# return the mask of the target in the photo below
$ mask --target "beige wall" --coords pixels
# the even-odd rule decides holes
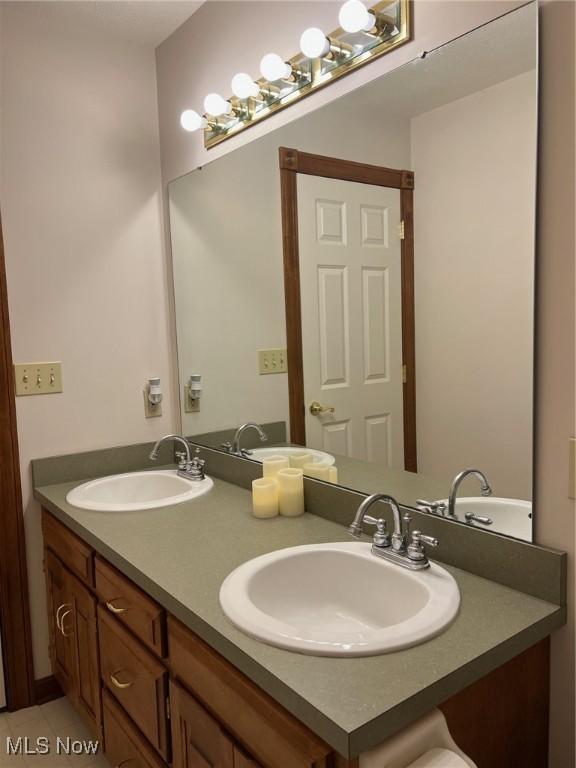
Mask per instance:
[[[415,117],[411,121],[412,165],[416,180],[415,207],[415,310],[416,324],[418,468],[425,475],[442,478],[454,477],[464,465],[483,468],[497,496],[532,498],[532,417],[534,249],[536,114],[536,78],[534,70]],[[449,437],[443,439],[447,413],[450,417]],[[495,184],[495,168],[500,170]]]
[[[59,3],[4,3],[1,48],[3,70],[1,202],[4,228],[14,361],[62,360],[64,394],[17,400],[30,585],[35,671],[37,679],[50,673],[38,505],[30,497],[30,458],[153,439],[172,429],[176,422],[173,398],[165,398],[163,418],[144,420],[141,389],[148,376],[160,375],[169,393],[172,374],[165,266],[161,233],[160,177],[154,49],[115,37],[114,28],[92,16],[85,24],[80,16],[72,22]]]
[[[537,541],[570,552],[570,580],[573,585],[572,558],[575,550],[574,503],[568,500],[567,436],[574,433],[574,266],[573,195],[574,83],[572,78],[574,50],[574,3],[558,0],[542,4],[542,38],[543,86],[541,129],[539,260],[547,266],[539,270],[537,334],[538,344],[536,405],[537,417],[536,450]],[[183,108],[199,106],[207,90],[229,91],[229,80],[234,71],[256,72],[261,46],[249,42],[262,40],[285,57],[296,51],[303,7],[295,2],[281,9],[279,3],[207,3],[157,51],[163,181],[168,181],[271,130],[418,55],[522,3],[480,2],[436,2],[432,0],[415,0],[415,40],[391,54],[207,153],[202,147],[200,135],[187,135],[178,128],[178,117]],[[571,589],[569,626],[554,635],[552,646],[552,678],[551,767],[574,768],[574,625]],[[330,30],[334,20],[329,4],[307,6],[306,20]],[[221,26],[221,12],[226,12],[226,27]]]

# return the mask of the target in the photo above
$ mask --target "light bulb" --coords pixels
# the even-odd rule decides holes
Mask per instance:
[[[359,0],[347,0],[341,8],[339,14],[339,23],[343,30],[350,33],[354,33],[362,31],[369,31],[376,23],[375,15],[371,12],[367,10],[363,3]]]
[[[254,82],[252,78],[247,73],[238,73],[232,78],[231,85],[233,94],[240,99],[245,99],[249,97],[256,97],[259,93],[260,90],[258,84]]]
[[[300,40],[300,50],[306,57],[311,59],[323,57],[330,51],[330,42],[322,30],[318,28],[308,28],[302,33]]]
[[[225,114],[229,114],[232,110],[232,105],[217,93],[209,93],[204,100],[204,108],[206,113],[214,117],[217,117]]]
[[[183,129],[190,132],[195,131],[205,126],[205,119],[195,111],[190,109],[188,109],[181,113],[180,122]]]
[[[292,71],[291,66],[278,55],[273,53],[268,53],[262,59],[260,65],[260,71],[263,77],[270,82],[274,82],[278,80],[290,78]]]

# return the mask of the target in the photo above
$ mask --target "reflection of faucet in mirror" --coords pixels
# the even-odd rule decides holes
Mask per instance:
[[[460,484],[469,475],[473,475],[478,479],[481,484],[481,496],[489,496],[492,494],[492,490],[484,473],[476,469],[465,469],[455,477],[451,487],[448,505],[448,515],[455,518],[456,514],[455,508],[456,506],[456,499]]]
[[[261,426],[254,422],[247,422],[239,427],[234,436],[232,444],[228,442],[221,445],[227,452],[238,456],[247,457],[251,455],[251,451],[240,447],[240,440],[243,433],[249,429],[255,429],[259,436],[261,442],[265,442],[268,440],[268,436],[261,427]]]

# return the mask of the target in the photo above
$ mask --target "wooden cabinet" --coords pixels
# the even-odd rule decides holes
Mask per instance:
[[[322,768],[332,764],[334,753],[330,747],[223,658],[178,621],[169,616],[168,625],[171,671],[210,711],[226,728],[239,744],[245,745],[254,759],[271,768]],[[250,765],[239,752],[236,765]],[[178,763],[175,758],[175,768],[186,768],[197,763]],[[177,736],[182,740],[181,729],[177,730]],[[189,703],[187,712],[193,707]],[[173,735],[175,728],[173,716]]]
[[[71,623],[68,615],[63,617],[66,621],[66,629],[61,626],[62,615],[71,610],[72,605],[69,573],[58,559],[47,549],[44,560],[47,594],[50,644],[49,649],[53,673],[63,692],[72,698],[74,691],[74,648],[73,637],[70,629]]]
[[[259,768],[258,764],[228,735],[221,724],[187,691],[178,683],[170,682],[170,695],[172,710],[173,768]]]
[[[166,668],[103,608],[99,605],[99,639],[102,682],[165,760],[169,759],[167,704],[168,690],[168,674]]]
[[[159,657],[166,656],[166,639],[165,612],[156,602],[105,561],[98,556],[95,565],[95,572],[96,590],[106,610],[136,635],[140,641]]]
[[[103,694],[103,710],[105,750],[108,761],[114,766],[125,766],[125,768],[165,768],[165,764],[149,745],[127,715],[117,703],[109,692],[105,690]]]
[[[71,700],[94,736],[100,739],[101,729],[101,717],[96,615],[96,599],[78,579],[63,566],[62,562],[48,549],[45,556],[45,566],[48,600],[50,637],[50,650],[53,672],[63,691]]]
[[[98,641],[97,618],[97,600],[77,578],[70,576],[70,586],[72,609],[70,616],[72,627],[72,638],[74,642],[75,668],[75,680],[74,693],[77,709],[90,730],[100,739],[102,729]],[[62,618],[62,623],[66,632],[66,618]]]

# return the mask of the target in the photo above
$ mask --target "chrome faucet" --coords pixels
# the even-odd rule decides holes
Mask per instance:
[[[362,502],[357,511],[355,517],[348,530],[355,538],[359,538],[362,532],[362,522],[377,526],[377,531],[373,538],[372,553],[397,564],[412,570],[419,570],[429,567],[429,562],[426,556],[424,545],[436,547],[439,543],[436,538],[424,535],[419,531],[414,531],[410,534],[411,515],[407,512],[401,515],[397,501],[388,494],[377,493],[368,497]],[[377,501],[387,502],[392,511],[394,522],[394,531],[391,537],[388,533],[385,520],[367,515],[368,509]]]
[[[268,440],[268,436],[261,427],[261,426],[254,422],[247,422],[238,428],[234,436],[232,444],[228,442],[221,445],[227,452],[237,456],[248,457],[251,455],[251,451],[240,447],[240,438],[245,431],[249,429],[255,429],[259,436],[261,442],[265,442]]]
[[[478,479],[481,485],[481,496],[490,496],[492,493],[492,489],[484,473],[477,469],[465,469],[456,476],[452,484],[448,504],[448,515],[452,517],[456,517],[456,501],[459,488],[462,482],[467,476],[472,475]]]
[[[177,474],[182,477],[194,481],[201,481],[205,479],[204,467],[205,461],[199,457],[200,449],[196,448],[194,459],[191,456],[190,449],[190,445],[184,437],[174,434],[170,434],[158,439],[149,455],[150,461],[157,461],[160,447],[166,440],[171,440],[182,445],[185,451],[181,452],[175,452],[175,455],[178,460],[178,467]]]

